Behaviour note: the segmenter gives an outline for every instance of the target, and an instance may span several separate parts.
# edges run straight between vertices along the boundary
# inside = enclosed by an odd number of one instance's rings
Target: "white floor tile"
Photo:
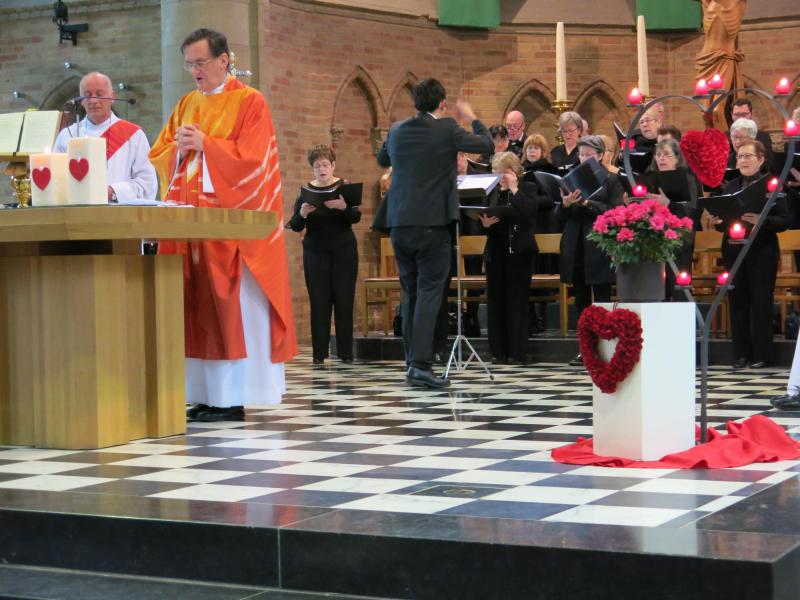
[[[134,476],[127,479],[136,480],[197,484],[212,483],[250,474],[250,472],[206,469],[179,469],[172,469]]]
[[[63,461],[51,461],[31,460],[4,465],[0,465],[0,473],[26,474],[35,475],[46,475],[71,471],[94,466],[94,464],[69,462]]]
[[[342,464],[338,463],[319,462],[310,462],[306,463],[299,463],[261,471],[267,473],[317,476],[338,477],[344,477],[349,476],[379,468],[377,465]]]
[[[626,491],[687,494],[698,495],[714,495],[721,496],[733,493],[749,485],[749,482],[739,482],[704,480],[676,479],[660,478],[644,481],[626,489]]]
[[[504,461],[493,459],[470,458],[446,456],[426,456],[394,464],[391,466],[398,467],[427,468],[434,469],[448,469],[453,470],[460,469],[464,470],[479,469]]]
[[[432,514],[470,502],[471,500],[448,498],[433,496],[420,496],[384,494],[365,498],[341,504],[334,507],[341,509],[382,511],[389,512],[427,514]]]
[[[287,462],[294,462],[313,461],[328,458],[342,454],[343,453],[337,452],[315,451],[286,449],[277,449],[254,453],[246,455],[248,460],[265,460]]]
[[[617,492],[617,490],[603,489],[590,489],[542,486],[522,486],[505,490],[492,495],[484,496],[482,500],[497,500],[521,502],[530,502],[573,505],[589,503]]]
[[[553,477],[555,474],[547,473],[534,473],[510,471],[474,470],[470,470],[452,474],[438,478],[434,481],[479,484],[489,484],[515,486],[521,486]]]
[[[277,488],[212,484],[201,484],[153,494],[149,497],[156,498],[167,498],[191,500],[237,502],[278,492],[284,490]]]
[[[617,525],[649,527],[656,527],[681,516],[689,511],[680,509],[646,508],[594,505],[580,505],[542,519],[546,521],[594,524]]]
[[[38,475],[31,477],[18,479],[4,482],[0,482],[0,488],[49,491],[65,491],[114,481],[114,478],[89,477],[62,475]]]
[[[424,482],[419,480],[345,477],[338,477],[305,485],[297,489],[320,491],[377,494],[386,494]]]
[[[414,456],[418,457],[427,456],[432,456],[445,453],[453,450],[453,447],[443,446],[434,446],[407,444],[397,445],[381,445],[376,447],[359,450],[354,453],[359,454],[380,454],[404,456]]]
[[[165,455],[156,455],[152,456],[144,456],[133,459],[128,459],[111,463],[113,465],[139,467],[146,467],[172,469],[194,466],[222,460],[218,457],[187,456]]]

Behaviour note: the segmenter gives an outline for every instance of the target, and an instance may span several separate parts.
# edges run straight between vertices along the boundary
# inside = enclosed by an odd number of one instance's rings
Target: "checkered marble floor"
[[[287,367],[287,394],[280,406],[248,408],[246,422],[191,423],[186,435],[138,442],[96,451],[68,451],[0,447],[0,488],[240,503],[254,503],[339,509],[665,527],[680,527],[798,474],[800,463],[791,461],[719,470],[620,469],[563,465],[550,460],[549,449],[592,434],[591,383],[583,369],[557,364],[494,367],[492,383],[476,365],[454,375],[451,389],[444,391],[411,389],[403,384],[403,367],[398,361],[343,364],[332,359],[322,368],[312,366],[306,352]],[[714,427],[769,410],[768,398],[783,392],[787,370],[732,371],[715,367],[710,372],[709,417]],[[769,415],[800,439],[800,413],[769,411]]]

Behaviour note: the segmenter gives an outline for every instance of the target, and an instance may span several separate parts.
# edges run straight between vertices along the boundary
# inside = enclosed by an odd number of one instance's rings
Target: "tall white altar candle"
[[[556,100],[567,101],[566,61],[564,22],[558,22],[556,36]]]
[[[35,207],[42,206],[66,205],[68,192],[67,171],[67,154],[61,153],[42,153],[30,155],[31,185],[31,205]]]
[[[638,87],[643,96],[650,97],[648,60],[646,35],[645,16],[639,15],[637,19],[637,43],[638,65]]]
[[[69,190],[68,195],[68,204],[107,204],[108,200],[107,168],[106,163],[106,139],[87,137],[69,139],[67,143],[68,173]]]

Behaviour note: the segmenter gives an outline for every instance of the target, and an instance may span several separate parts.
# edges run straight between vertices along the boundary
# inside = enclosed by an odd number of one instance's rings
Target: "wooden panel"
[[[145,340],[146,314],[148,310],[147,278],[151,275],[146,266],[147,259],[153,257],[128,257],[125,262],[126,286],[125,310],[127,361],[127,381],[129,408],[129,439],[139,439],[147,437],[147,370]]]
[[[54,240],[68,240],[182,239],[264,239],[278,224],[277,214],[273,212],[208,208],[140,207],[126,206],[95,206],[91,207],[63,207],[11,210],[3,211],[0,221],[0,242],[24,242]]]

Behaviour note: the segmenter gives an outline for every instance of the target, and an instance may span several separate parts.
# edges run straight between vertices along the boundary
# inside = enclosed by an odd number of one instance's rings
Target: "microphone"
[[[118,98],[106,97],[84,96],[76,96],[66,101],[65,104],[72,104],[74,105],[83,100],[87,99],[108,100],[116,102],[124,102],[132,105],[136,104],[136,98]]]

